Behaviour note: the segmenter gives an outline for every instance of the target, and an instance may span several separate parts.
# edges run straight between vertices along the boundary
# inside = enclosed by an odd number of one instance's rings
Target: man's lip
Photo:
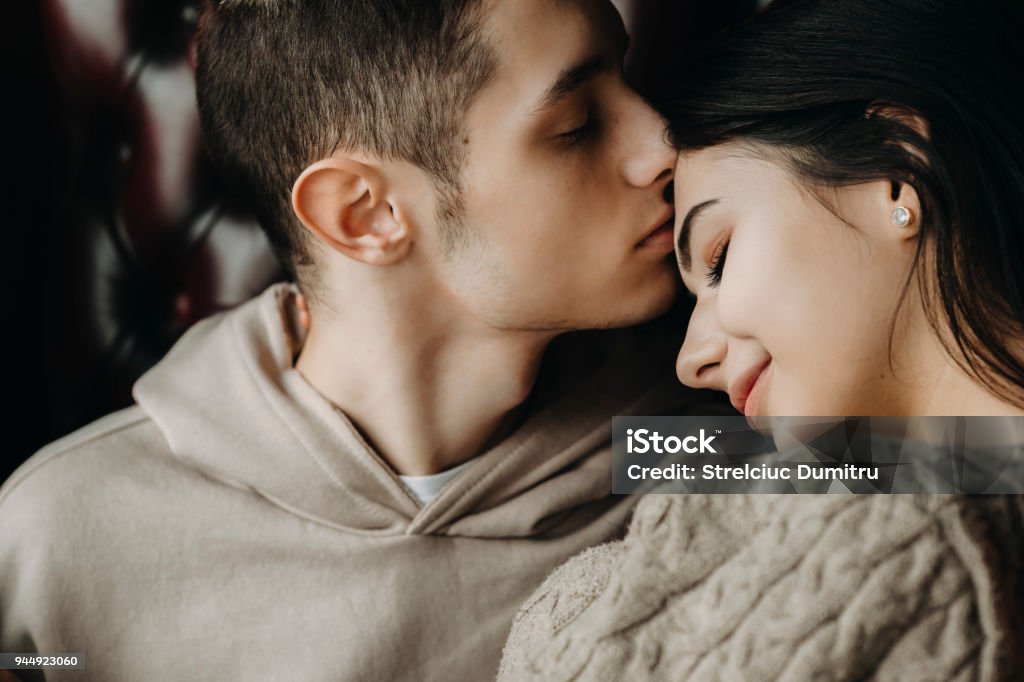
[[[667,228],[670,234],[674,229],[674,222],[675,216],[674,211],[670,208],[664,213],[663,213],[659,220],[636,245],[638,248],[644,246],[654,241],[656,236],[659,232]]]
[[[753,388],[763,373],[771,363],[772,359],[770,355],[763,360],[755,365],[742,375],[729,389],[730,400],[734,408],[740,412],[746,414],[745,408],[747,400]]]

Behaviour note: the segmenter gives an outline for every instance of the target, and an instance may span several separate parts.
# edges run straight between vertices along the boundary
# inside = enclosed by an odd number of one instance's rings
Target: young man
[[[607,0],[288,1],[222,0],[202,16],[199,40],[198,94],[210,151],[225,173],[259,202],[262,223],[298,278],[308,311],[291,285],[279,285],[235,311],[199,324],[135,388],[136,406],[101,420],[37,453],[0,491],[0,651],[81,652],[87,679],[471,680],[492,678],[515,611],[550,570],[578,551],[620,535],[630,500],[609,497],[610,416],[678,411],[690,396],[675,388],[671,360],[675,348],[611,332],[546,352],[552,339],[566,331],[627,326],[654,317],[670,304],[675,290],[668,191],[675,156],[662,139],[662,121],[621,79],[625,32]]]

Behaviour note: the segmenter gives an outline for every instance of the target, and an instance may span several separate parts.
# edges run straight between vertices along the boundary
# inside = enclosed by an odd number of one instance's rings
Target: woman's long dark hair
[[[699,149],[734,140],[775,151],[800,179],[817,186],[839,186],[879,180],[910,184],[916,191],[922,206],[916,265],[929,320],[936,332],[947,326],[953,336],[940,335],[947,350],[965,370],[1002,399],[1024,408],[1024,124],[1024,2],[1016,0],[795,0],[775,3],[759,15],[715,39],[689,65],[659,103],[678,149]],[[929,293],[937,289],[939,305],[928,305]]]

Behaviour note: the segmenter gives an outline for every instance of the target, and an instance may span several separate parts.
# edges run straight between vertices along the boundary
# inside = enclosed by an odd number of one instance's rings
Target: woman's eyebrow
[[[691,267],[690,238],[694,222],[705,210],[719,202],[719,198],[708,200],[694,206],[689,210],[683,220],[677,242],[677,258],[679,265],[684,271],[689,272]]]

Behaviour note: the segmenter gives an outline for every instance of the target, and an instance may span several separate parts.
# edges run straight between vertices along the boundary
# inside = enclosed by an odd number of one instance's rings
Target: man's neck
[[[308,382],[349,417],[376,451],[400,475],[427,475],[443,471],[485,451],[517,427],[536,379],[541,359],[551,335],[500,332],[469,321],[448,319],[440,325],[436,316],[407,310],[398,315],[381,309],[348,311],[344,314],[316,315],[295,366]]]

